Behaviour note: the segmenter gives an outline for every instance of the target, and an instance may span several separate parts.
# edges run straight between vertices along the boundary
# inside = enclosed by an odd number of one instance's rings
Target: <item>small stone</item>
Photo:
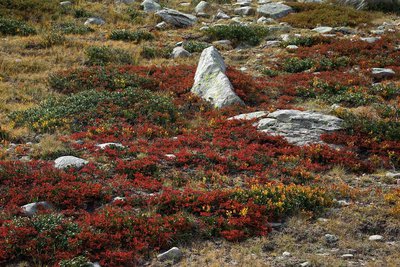
[[[380,37],[361,37],[360,40],[371,44],[376,42],[377,41],[381,39]]]
[[[195,12],[196,14],[201,13],[205,13],[205,12],[209,6],[209,4],[205,1],[200,1],[195,8]]]
[[[258,13],[264,16],[273,18],[274,19],[280,18],[284,17],[290,13],[294,11],[293,10],[291,7],[281,3],[270,3],[262,5],[257,9],[257,11]]]
[[[169,250],[165,252],[158,255],[157,258],[160,261],[171,260],[175,261],[179,261],[182,257],[182,253],[180,249],[176,247],[174,247]]]
[[[155,27],[158,29],[166,29],[167,27],[167,23],[163,21],[163,22],[158,23]]]
[[[162,18],[165,22],[170,24],[178,28],[183,28],[191,26],[196,23],[197,19],[196,16],[195,16],[188,14],[183,13],[172,9],[163,9],[161,10],[156,12],[156,15]]]
[[[172,154],[165,154],[165,156],[169,159],[176,159],[176,155]]]
[[[286,48],[286,49],[291,50],[297,50],[298,48],[298,46],[294,45],[288,45]]]
[[[370,242],[371,241],[383,241],[384,237],[383,239],[383,236],[379,235],[373,235],[368,238]]]
[[[267,41],[266,43],[266,47],[278,47],[283,43],[280,41],[273,40],[271,41]]]
[[[331,234],[327,234],[324,236],[325,238],[326,243],[331,244],[337,243],[336,242],[340,239],[336,236]]]
[[[307,261],[302,263],[301,262],[300,267],[306,267],[311,266],[310,262]]]
[[[247,7],[241,7],[234,9],[234,14],[242,16],[246,16],[253,15],[255,14],[255,10],[251,7],[245,6]]]
[[[52,207],[49,203],[45,201],[40,201],[42,202],[35,202],[27,204],[21,207],[22,210],[24,214],[28,216],[32,216],[36,213],[39,208],[50,209],[52,209]]]
[[[229,18],[231,17],[222,11],[220,10],[217,12],[216,19],[231,19]]]
[[[349,259],[354,257],[354,255],[352,254],[343,254],[341,257],[345,259]]]
[[[172,52],[172,58],[182,58],[189,57],[191,56],[190,52],[189,52],[182,47],[180,46],[176,47],[175,47]]]
[[[263,117],[267,115],[268,115],[268,113],[264,111],[258,111],[256,112],[248,113],[237,115],[233,117],[228,118],[228,120],[250,120]]]
[[[98,25],[100,26],[105,24],[105,21],[103,19],[99,18],[91,17],[93,18],[89,18],[85,21],[84,25],[86,26],[91,25]]]
[[[153,0],[144,0],[140,5],[146,13],[153,13],[158,11],[162,9],[161,8],[160,4]]]
[[[282,256],[285,257],[290,257],[291,255],[291,253],[286,251],[282,253]]]
[[[312,31],[322,34],[324,34],[332,32],[333,28],[331,27],[319,27],[312,29]]]
[[[336,202],[341,206],[349,206],[350,204],[351,203],[345,200],[340,200]]]
[[[400,173],[396,173],[388,172],[386,173],[386,177],[391,178],[400,178]]]
[[[127,199],[124,197],[114,197],[112,201],[112,203],[117,202],[118,201],[123,202]]]
[[[119,143],[115,143],[109,142],[111,143],[105,143],[96,145],[96,147],[98,147],[103,150],[107,148],[108,147],[114,147],[123,148],[125,147],[121,144]]]
[[[325,218],[318,218],[317,221],[322,222],[328,222],[329,220]]]
[[[72,5],[72,2],[68,1],[62,1],[61,3],[60,1],[60,6],[63,6],[64,7]]]

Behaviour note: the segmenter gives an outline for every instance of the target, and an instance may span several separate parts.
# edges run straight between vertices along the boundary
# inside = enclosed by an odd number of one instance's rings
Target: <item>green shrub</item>
[[[287,3],[293,7],[296,12],[288,15],[280,20],[286,22],[295,27],[304,28],[313,28],[320,25],[336,27],[341,26],[357,26],[364,23],[369,23],[378,15],[368,12],[355,10],[355,9],[351,7],[326,4],[306,3]]]
[[[320,58],[317,65],[317,71],[325,71],[337,69],[339,68],[348,66],[350,62],[350,58],[346,56],[343,56],[335,58],[330,58],[324,57]]]
[[[49,84],[52,89],[63,94],[69,94],[92,89],[105,90],[113,91],[123,89],[129,87],[141,87],[152,88],[152,81],[146,78],[140,76],[134,73],[122,72],[114,68],[107,68],[100,66],[96,67],[88,68],[80,68],[73,70],[53,74],[49,76]]]
[[[250,45],[257,45],[261,42],[263,38],[267,36],[269,32],[267,28],[259,26],[252,26],[238,25],[235,24],[231,25],[219,25],[211,27],[205,31],[211,40],[217,40],[226,39],[232,41],[236,45],[243,43]]]
[[[134,31],[134,32],[127,30],[115,30],[111,32],[110,38],[111,40],[115,40],[130,41],[139,42],[145,40],[145,41],[154,39],[154,37],[151,33],[143,31]]]
[[[73,12],[73,16],[76,18],[88,18],[93,16],[94,15],[90,12],[84,9],[80,8],[76,9],[74,9]]]
[[[191,41],[187,41],[189,42],[184,42],[183,44],[184,50],[185,48],[188,52],[193,53],[197,52],[201,52],[206,48],[210,46],[212,46],[211,45],[205,42]]]
[[[282,43],[282,47],[285,47],[289,45],[294,45],[299,46],[310,47],[318,44],[329,43],[331,42],[331,39],[325,37],[319,36],[321,35],[317,35],[315,36],[304,36],[291,38],[289,41],[285,42]]]
[[[24,22],[12,19],[2,18],[0,18],[0,34],[7,35],[17,35],[26,36],[36,34],[36,30],[32,27],[28,25]]]
[[[289,58],[285,59],[282,65],[283,70],[290,73],[296,73],[311,69],[315,64],[313,60],[308,58],[304,59],[301,59],[296,57],[294,58]]]
[[[144,13],[134,8],[130,7],[127,9],[127,13],[131,21],[135,23],[140,21],[141,19],[145,17]]]
[[[53,30],[55,31],[59,31],[65,34],[84,34],[92,32],[95,30],[87,26],[81,25],[79,25],[73,22],[64,22],[66,23],[61,23],[54,26],[53,25]]]
[[[87,60],[86,63],[88,65],[98,65],[119,64],[133,64],[133,59],[131,54],[124,50],[105,46],[101,47],[93,46],[86,49]]]
[[[69,96],[65,96],[57,98],[51,98],[43,102],[37,107],[24,111],[14,112],[10,114],[10,118],[19,126],[27,126],[37,132],[52,132],[58,129],[71,129],[75,131],[81,130],[88,125],[92,124],[99,119],[103,121],[119,121],[123,119],[135,124],[137,119],[145,119],[157,124],[164,125],[175,121],[177,115],[177,111],[172,101],[172,99],[164,94],[133,88],[128,88],[121,91],[102,91],[92,90],[80,92]]]
[[[372,119],[361,116],[356,115],[350,112],[346,112],[338,114],[344,121],[344,126],[347,131],[351,134],[363,133],[377,139],[382,140],[387,140],[400,141],[400,121],[392,119],[388,120],[380,119]]]
[[[45,19],[54,18],[58,16],[60,11],[59,1],[51,0],[0,0],[0,16],[7,16],[11,15],[25,20],[44,21]]]
[[[145,58],[145,59],[164,58],[169,58],[172,52],[172,48],[168,47],[155,47],[143,46],[142,49],[141,53],[141,57]]]

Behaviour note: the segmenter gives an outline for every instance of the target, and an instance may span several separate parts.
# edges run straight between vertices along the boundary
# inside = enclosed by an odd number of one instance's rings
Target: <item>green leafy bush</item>
[[[90,12],[84,9],[80,8],[76,9],[74,9],[73,12],[73,16],[76,18],[87,18],[92,16],[94,15]]]
[[[312,68],[314,65],[315,64],[313,60],[308,58],[304,59],[300,59],[300,58],[295,57],[293,58],[289,58],[285,59],[282,65],[283,70],[290,73],[296,73],[304,71]]]
[[[111,40],[115,40],[130,41],[139,42],[145,40],[145,41],[154,39],[154,37],[151,33],[139,30],[140,31],[136,31],[122,30],[115,30],[111,32],[110,38]]]
[[[326,4],[308,3],[288,3],[296,12],[288,15],[280,20],[286,22],[295,27],[304,28],[313,28],[318,25],[322,25],[335,27],[342,26],[351,26],[353,27],[365,23],[369,23],[378,16],[369,12],[355,10],[355,9],[351,7]]]
[[[172,52],[172,48],[168,47],[155,47],[143,46],[142,49],[141,53],[141,57],[145,58],[145,59],[164,58],[169,58]]]
[[[27,20],[41,21],[48,18],[53,18],[58,16],[60,10],[59,1],[49,0],[0,0],[0,16],[8,16],[11,14],[16,17]]]
[[[93,46],[86,49],[87,60],[86,63],[88,65],[97,65],[120,64],[133,64],[134,61],[131,54],[126,51],[121,49],[104,46],[102,47]]]
[[[135,123],[137,119],[145,119],[161,125],[176,121],[177,111],[173,103],[171,98],[163,94],[134,88],[128,88],[121,91],[101,91],[93,90],[85,91],[75,94],[58,98],[51,98],[41,103],[38,107],[10,114],[10,118],[15,121],[17,125],[25,125],[38,132],[52,132],[58,129],[65,129],[80,130],[84,127],[93,123],[98,119],[114,121],[124,119],[131,123]]]
[[[66,23],[61,23],[54,26],[53,25],[53,30],[55,31],[59,31],[65,34],[84,34],[92,32],[95,30],[87,26],[81,25],[79,25],[73,22],[64,22]]]
[[[211,45],[205,42],[191,41],[187,41],[189,42],[184,42],[183,46],[188,52],[193,53],[197,52],[201,52],[206,48],[210,46]]]
[[[252,26],[238,25],[235,24],[231,25],[219,25],[211,27],[205,31],[211,40],[217,40],[226,39],[232,41],[236,45],[243,43],[250,45],[257,45],[261,42],[262,38],[266,37],[269,32],[267,28],[259,26]]]
[[[9,35],[17,35],[26,36],[36,34],[36,30],[32,27],[28,25],[24,22],[12,19],[2,18],[0,16],[0,34]]]
[[[151,87],[151,81],[134,73],[122,72],[114,68],[107,68],[99,66],[98,67],[86,68],[81,68],[53,74],[49,76],[49,84],[52,89],[63,94],[69,94],[92,89],[105,90],[113,91],[123,89],[129,87],[140,87],[144,86],[147,88]]]

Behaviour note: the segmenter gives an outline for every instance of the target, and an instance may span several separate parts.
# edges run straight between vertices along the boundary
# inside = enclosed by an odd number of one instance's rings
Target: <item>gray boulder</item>
[[[257,10],[258,13],[264,16],[273,18],[275,19],[284,17],[290,13],[294,11],[293,10],[291,7],[281,3],[269,3],[267,4],[261,5]]]
[[[77,157],[71,156],[63,156],[58,158],[54,161],[55,165],[55,168],[60,169],[64,169],[70,167],[77,168],[81,168],[85,165],[89,163],[89,162],[83,159]]]
[[[141,4],[141,6],[146,13],[153,13],[158,11],[162,9],[161,8],[160,4],[153,0],[144,0]]]
[[[201,13],[205,13],[207,9],[209,6],[209,5],[206,1],[203,1],[199,2],[197,6],[195,8],[195,12],[196,14]]]
[[[395,72],[391,69],[387,68],[373,68],[372,70],[372,74],[374,78],[379,79],[389,78],[395,76]]]
[[[60,1],[60,6],[66,7],[67,6],[71,6],[72,4],[72,2],[70,1],[62,1],[61,3]]]
[[[254,15],[255,14],[255,10],[251,7],[247,6],[243,7],[241,7],[234,9],[234,13],[237,15],[244,16]]]
[[[194,84],[191,90],[191,92],[212,103],[215,108],[220,108],[234,104],[244,104],[242,100],[236,95],[228,78],[225,74],[226,68],[223,58],[214,46],[204,49],[200,57],[199,63],[195,75]]]
[[[172,260],[176,262],[180,260],[181,259],[183,255],[180,249],[176,247],[174,247],[169,250],[165,252],[158,255],[157,258],[160,261]]]
[[[217,13],[216,17],[214,18],[219,19],[230,19],[230,16],[223,12],[224,11],[219,10]]]
[[[155,14],[164,19],[162,20],[176,27],[181,28],[192,26],[197,20],[196,16],[195,16],[188,14],[183,13],[172,9],[164,9],[157,12]]]
[[[278,110],[268,115],[266,119],[261,119],[256,125],[259,130],[272,135],[281,135],[289,142],[296,145],[303,145],[315,143],[323,143],[320,139],[321,134],[330,132],[342,129],[342,120],[334,116],[321,114],[316,112],[292,110]]]
[[[333,31],[333,28],[332,27],[320,26],[322,27],[317,27],[311,30],[318,33],[323,34],[329,33]]]
[[[175,47],[172,52],[172,58],[180,58],[189,57],[191,56],[190,52],[189,52],[182,47],[180,46],[176,47]]]

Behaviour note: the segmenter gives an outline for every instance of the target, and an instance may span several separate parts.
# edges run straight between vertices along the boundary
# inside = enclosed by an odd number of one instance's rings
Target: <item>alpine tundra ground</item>
[[[396,1],[238,1],[220,0],[184,2],[146,0],[142,3],[128,0],[112,1],[0,0],[0,250],[0,266],[349,266],[400,266],[400,3]]]

